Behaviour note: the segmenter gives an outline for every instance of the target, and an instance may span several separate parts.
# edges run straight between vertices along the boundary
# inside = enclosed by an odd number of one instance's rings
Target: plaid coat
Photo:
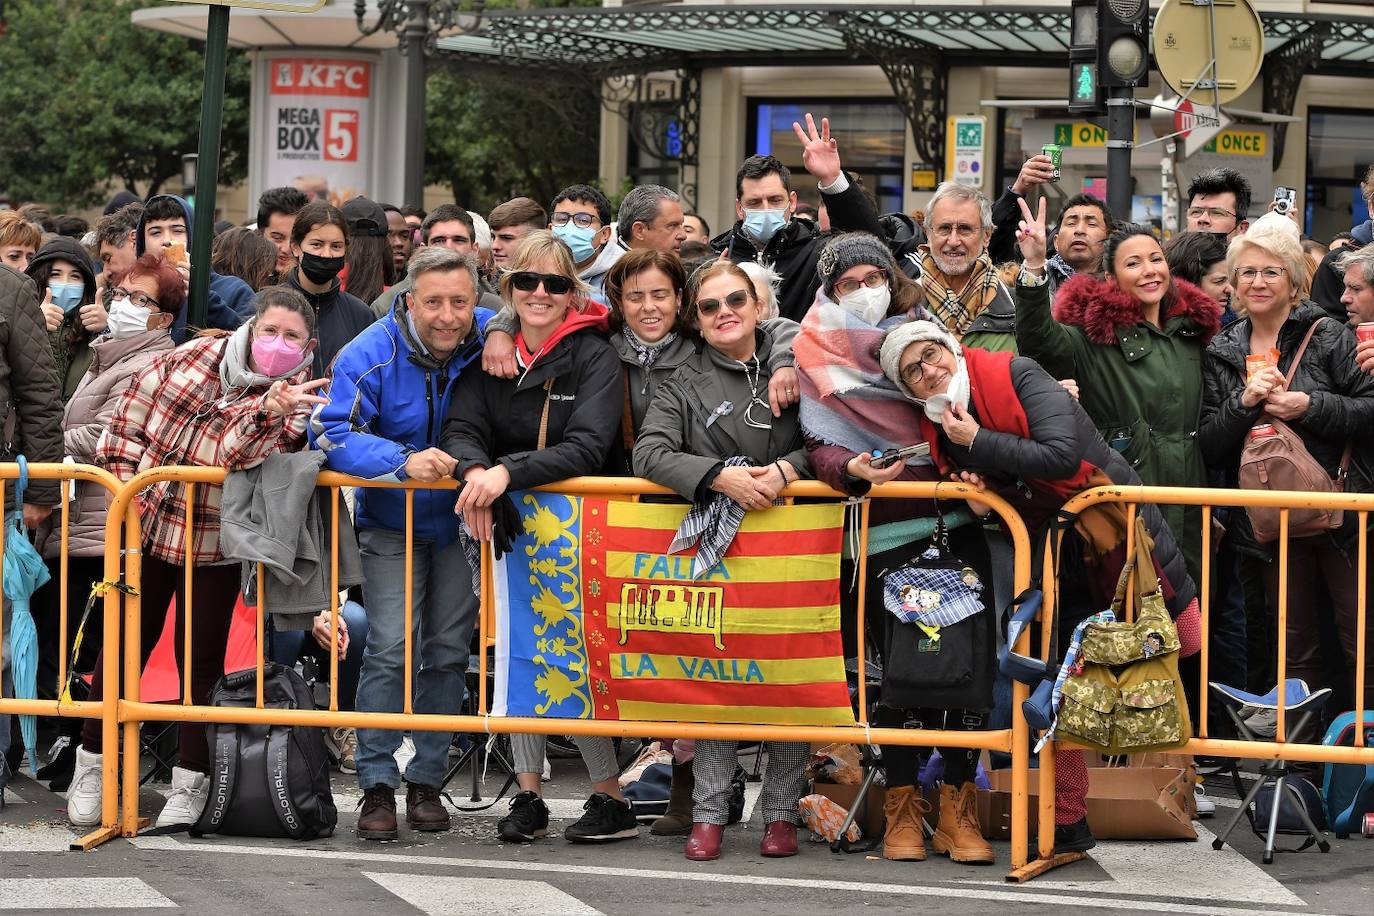
[[[288,417],[263,410],[264,387],[224,392],[219,367],[231,338],[211,337],[192,340],[164,355],[133,377],[97,447],[97,460],[124,482],[148,468],[171,465],[221,467],[233,471],[257,466],[271,453],[302,449],[309,412],[305,407]],[[138,499],[146,552],[173,565],[186,565],[186,484],[164,481],[145,490]],[[209,565],[225,562],[219,546],[221,487],[195,486],[190,564]],[[307,370],[289,381],[295,385],[309,377]]]

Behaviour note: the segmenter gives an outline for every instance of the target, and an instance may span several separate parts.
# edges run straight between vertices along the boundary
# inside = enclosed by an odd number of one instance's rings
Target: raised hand
[[[1038,154],[1029,158],[1023,165],[1015,181],[1012,186],[1012,190],[1019,195],[1025,195],[1032,187],[1048,183],[1053,180],[1053,161],[1048,155]]]
[[[308,381],[298,385],[289,385],[283,378],[273,384],[264,396],[263,410],[287,417],[303,406],[311,407],[328,403],[327,398],[307,393],[329,384],[329,379],[319,379]]]
[[[841,172],[841,163],[836,140],[831,137],[828,119],[822,118],[818,132],[812,113],[805,114],[806,129],[797,122],[793,123],[794,132],[803,147],[803,163],[808,173],[816,177],[821,185],[830,186],[837,180]]]
[[[1043,267],[1047,254],[1046,228],[1047,202],[1043,195],[1038,201],[1038,213],[1034,216],[1024,199],[1017,199],[1023,218],[1018,224],[1017,239],[1025,266],[1032,270],[1038,270]]]

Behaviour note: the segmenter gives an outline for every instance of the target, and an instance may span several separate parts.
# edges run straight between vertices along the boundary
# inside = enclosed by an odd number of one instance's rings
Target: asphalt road
[[[341,822],[334,837],[309,843],[224,837],[193,839],[186,835],[115,840],[89,853],[65,851],[75,832],[66,825],[63,799],[21,775],[0,818],[0,913],[55,910],[72,915],[176,907],[187,913],[233,915],[283,913],[447,914],[637,916],[645,914],[738,913],[838,914],[862,908],[867,912],[935,911],[952,916],[993,912],[1155,914],[1281,913],[1368,916],[1374,912],[1374,839],[1332,840],[1332,852],[1281,853],[1273,867],[1258,865],[1261,845],[1249,832],[1236,834],[1238,849],[1211,850],[1209,828],[1238,804],[1219,781],[1208,788],[1221,803],[1217,818],[1199,823],[1200,842],[1102,842],[1089,860],[1069,865],[1023,886],[1006,884],[1007,844],[994,844],[1000,861],[992,867],[959,866],[937,857],[922,863],[892,863],[869,854],[835,855],[823,844],[805,844],[796,858],[770,861],[757,854],[762,825],[753,807],[759,787],[750,784],[748,821],[727,831],[723,857],[715,863],[690,863],[681,856],[682,840],[649,836],[606,846],[574,846],[556,836],[525,847],[496,842],[493,827],[506,802],[482,814],[455,815],[452,831],[438,835],[403,834],[397,843],[372,843],[355,838],[357,788],[350,777],[335,775]],[[545,792],[559,827],[578,816],[588,786],[579,760],[556,758]],[[157,785],[145,788],[141,810],[154,816],[162,803]],[[488,794],[501,785],[494,775],[486,783]]]

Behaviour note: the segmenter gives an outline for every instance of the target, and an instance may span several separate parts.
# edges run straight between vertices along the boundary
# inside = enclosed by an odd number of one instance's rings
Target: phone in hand
[[[930,444],[922,442],[917,444],[891,450],[875,452],[870,465],[875,469],[884,469],[900,461],[904,462],[912,458],[929,456],[930,450]]]

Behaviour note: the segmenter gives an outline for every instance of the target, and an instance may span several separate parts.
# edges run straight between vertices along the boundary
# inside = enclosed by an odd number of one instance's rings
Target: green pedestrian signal
[[[1073,85],[1072,102],[1080,104],[1091,104],[1096,100],[1097,92],[1097,83],[1093,65],[1086,63],[1074,65],[1073,76]]]

